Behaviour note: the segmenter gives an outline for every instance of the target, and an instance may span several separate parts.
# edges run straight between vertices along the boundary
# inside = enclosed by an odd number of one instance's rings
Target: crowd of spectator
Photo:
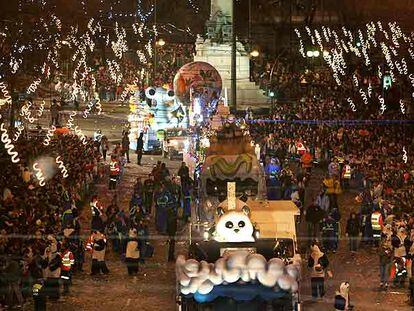
[[[0,302],[2,306],[22,305],[25,298],[31,297],[33,285],[41,279],[47,280],[44,287],[50,289],[57,284],[51,279],[59,280],[60,275],[55,276],[52,272],[60,270],[61,261],[54,261],[57,251],[63,253],[70,250],[74,256],[74,270],[82,270],[83,256],[83,247],[80,237],[80,211],[93,183],[99,176],[100,156],[92,142],[88,141],[87,145],[83,145],[78,137],[73,135],[62,135],[52,139],[49,146],[43,145],[44,137],[33,138],[29,139],[22,137],[15,143],[15,147],[19,154],[20,162],[11,166],[9,156],[3,147],[0,151],[0,159],[4,163],[0,183],[2,191],[2,197],[0,203],[1,219],[0,224],[1,236],[0,240],[1,268],[0,280],[1,284]],[[41,187],[33,169],[34,162],[38,162],[46,179],[45,185]],[[69,176],[65,178],[55,163],[55,159],[58,155],[63,161]]]
[[[374,61],[369,68],[359,64],[361,59],[349,62],[346,75],[341,78],[341,84],[338,85],[330,68],[323,64],[324,60],[318,60],[311,63],[299,59],[287,58],[281,58],[276,60],[255,60],[252,66],[251,77],[268,95],[272,93],[275,102],[274,106],[276,113],[288,114],[299,119],[390,119],[410,119],[414,112],[409,102],[412,95],[411,83],[408,77],[398,76],[395,82],[389,87],[384,87],[384,76],[390,77],[387,70],[380,61]],[[385,113],[381,113],[379,95],[385,99],[386,107]],[[403,114],[400,105],[400,99],[404,101],[405,110]],[[354,110],[348,99],[350,99],[355,106]],[[381,59],[378,57],[372,56],[373,59]],[[367,96],[365,100],[363,93]],[[300,61],[301,66],[297,67]]]

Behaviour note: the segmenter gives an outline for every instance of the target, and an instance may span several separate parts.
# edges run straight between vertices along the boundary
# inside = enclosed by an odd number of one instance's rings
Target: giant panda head
[[[168,90],[162,87],[156,87],[158,88],[152,87],[148,87],[145,91],[145,95],[151,105],[149,106],[152,106],[163,105],[164,103],[174,101],[175,97],[175,95],[174,91],[170,89]]]
[[[235,211],[225,212],[220,206],[217,210],[218,216],[219,214],[219,219],[216,225],[215,236],[215,240],[221,242],[254,242],[255,240],[253,235],[254,233],[254,228],[252,223],[249,217],[250,215],[250,209],[246,206],[242,208],[242,211]]]

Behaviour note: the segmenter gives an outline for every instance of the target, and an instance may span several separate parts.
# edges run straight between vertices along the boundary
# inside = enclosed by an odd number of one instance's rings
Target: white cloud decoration
[[[205,295],[209,293],[213,290],[214,286],[239,282],[250,283],[259,283],[267,287],[272,287],[286,291],[298,292],[298,282],[300,278],[301,260],[300,255],[295,255],[292,264],[286,265],[280,258],[273,258],[268,261],[260,254],[252,254],[246,251],[238,251],[219,259],[214,263],[200,262],[194,259],[190,259],[186,260],[184,256],[180,255],[177,259],[176,264],[176,268],[177,278],[181,288],[181,293],[185,295],[198,293]]]

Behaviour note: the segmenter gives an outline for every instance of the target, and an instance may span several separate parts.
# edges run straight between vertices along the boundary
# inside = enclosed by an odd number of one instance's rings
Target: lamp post
[[[232,100],[232,106],[235,110],[237,108],[236,99],[237,101],[236,80],[236,49],[236,42],[235,21],[235,0],[232,0],[232,36],[231,65],[231,78]]]
[[[154,83],[156,75],[157,67],[157,38],[155,34],[154,35],[154,65],[152,77],[152,83]],[[155,29],[157,26],[157,0],[154,0],[154,23]]]

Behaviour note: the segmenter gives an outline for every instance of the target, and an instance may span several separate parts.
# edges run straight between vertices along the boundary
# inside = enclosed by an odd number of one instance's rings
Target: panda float
[[[243,250],[226,253],[214,263],[210,263],[193,259],[186,260],[182,255],[177,258],[176,265],[177,279],[179,283],[181,294],[185,295],[196,294],[207,295],[213,290],[214,286],[229,284],[238,282],[247,283],[260,283],[261,285],[279,290],[290,291],[294,293],[298,292],[298,283],[301,263],[299,258],[294,258],[292,263],[287,266],[281,258],[273,258],[268,261],[260,254],[253,253]],[[217,212],[219,216],[213,235],[214,240],[218,242],[234,243],[255,241],[254,235],[255,229],[249,217],[250,213],[250,209],[246,206],[240,211],[230,211],[226,212],[222,209],[218,207]]]

